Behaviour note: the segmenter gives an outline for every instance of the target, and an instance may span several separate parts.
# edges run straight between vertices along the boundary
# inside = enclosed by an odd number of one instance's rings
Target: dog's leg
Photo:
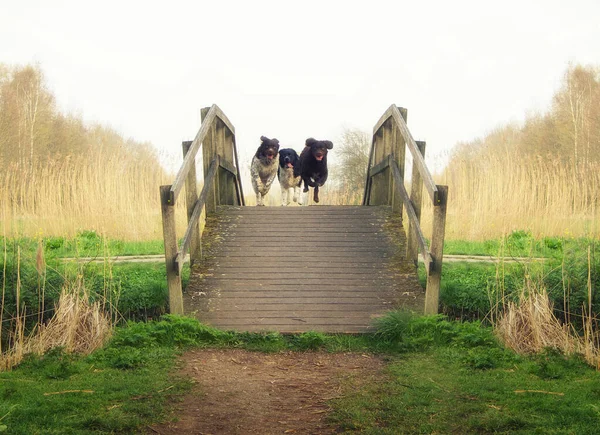
[[[302,192],[299,197],[298,200],[298,204],[301,205],[308,205],[308,193]]]
[[[318,203],[319,201],[318,193],[319,189],[318,183],[314,188],[314,194],[313,198],[315,203]]]
[[[287,206],[289,202],[288,199],[288,189],[283,187],[281,188],[282,206]]]
[[[257,201],[257,206],[263,206],[263,198],[261,193],[259,191],[256,195]]]
[[[295,186],[291,189],[293,189],[293,200],[294,202],[298,202],[299,200],[300,191],[300,187],[299,186]]]

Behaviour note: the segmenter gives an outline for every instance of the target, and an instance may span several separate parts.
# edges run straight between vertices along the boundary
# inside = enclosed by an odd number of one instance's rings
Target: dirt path
[[[318,352],[265,354],[238,350],[194,350],[182,356],[180,374],[193,378],[196,382],[193,392],[176,405],[172,422],[149,427],[147,434],[262,434],[327,434],[336,433],[336,427],[327,422],[327,415],[330,410],[327,401],[368,382],[372,382],[383,377],[382,370],[384,363],[379,357],[365,354],[337,353],[333,354]]]

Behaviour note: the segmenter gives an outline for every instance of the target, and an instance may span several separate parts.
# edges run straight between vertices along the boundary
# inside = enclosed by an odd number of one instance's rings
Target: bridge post
[[[215,123],[212,124],[210,130],[202,144],[203,166],[203,176],[206,177],[211,163],[217,153],[215,145],[216,137],[216,130]],[[217,176],[209,193],[205,205],[206,215],[213,214],[216,210],[217,203],[218,199],[217,196],[219,181]],[[201,119],[203,122],[210,109],[210,107],[201,108]]]
[[[423,180],[415,161],[413,159],[412,178],[411,185],[410,200],[413,206],[418,223],[420,226],[420,222],[422,203]],[[414,228],[416,224],[409,222],[408,240],[407,247],[407,257],[414,262],[415,267],[418,267],[418,249],[417,236]],[[425,155],[426,142],[422,141],[415,141],[416,144],[423,158]]]
[[[445,234],[446,211],[447,205],[448,186],[441,185],[437,185],[439,197],[439,204],[434,205],[434,210],[432,236],[430,249],[433,260],[427,279],[424,314],[437,314],[439,306],[439,295],[442,271],[443,249]]]
[[[181,277],[175,259],[178,253],[177,239],[175,228],[175,214],[174,205],[169,201],[171,185],[162,185],[160,189],[161,206],[165,255],[166,270],[169,295],[169,312],[173,314],[183,314],[183,301]]]

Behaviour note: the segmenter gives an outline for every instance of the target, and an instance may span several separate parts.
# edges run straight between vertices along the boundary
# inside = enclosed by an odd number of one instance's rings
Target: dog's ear
[[[262,143],[267,142],[270,140],[270,139],[264,136],[261,136],[260,138]]]
[[[317,140],[311,137],[311,138],[306,139],[305,147],[306,146],[308,147],[311,146],[317,142]]]
[[[325,145],[327,149],[332,149],[333,147],[333,143],[331,141],[325,140],[327,141],[323,141],[323,142]]]

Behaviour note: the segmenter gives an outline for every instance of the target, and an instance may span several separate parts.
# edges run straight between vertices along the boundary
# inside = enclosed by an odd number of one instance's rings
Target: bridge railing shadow
[[[381,117],[374,127],[363,200],[363,205],[388,205],[401,216],[405,212],[408,217],[407,246],[407,258],[413,261],[416,268],[418,264],[418,254],[422,256],[427,274],[427,280],[424,313],[429,314],[438,313],[443,254],[448,187],[443,185],[436,185],[424,160],[426,142],[414,140],[406,124],[407,110],[392,104]],[[431,244],[425,239],[420,223],[424,187],[433,206],[433,223]],[[412,154],[413,166],[409,194],[404,186],[406,148]]]
[[[201,109],[201,126],[193,141],[182,142],[184,160],[172,185],[160,186],[161,206],[169,298],[169,312],[183,315],[183,303],[181,277],[181,271],[188,254],[191,265],[201,259],[202,253],[199,219],[203,211],[208,215],[214,213],[218,205],[244,205],[244,197],[241,185],[234,127],[217,105]],[[175,224],[175,204],[184,186],[188,223],[182,241],[178,245]],[[197,192],[196,158],[201,148],[202,155],[204,182],[200,196]]]

